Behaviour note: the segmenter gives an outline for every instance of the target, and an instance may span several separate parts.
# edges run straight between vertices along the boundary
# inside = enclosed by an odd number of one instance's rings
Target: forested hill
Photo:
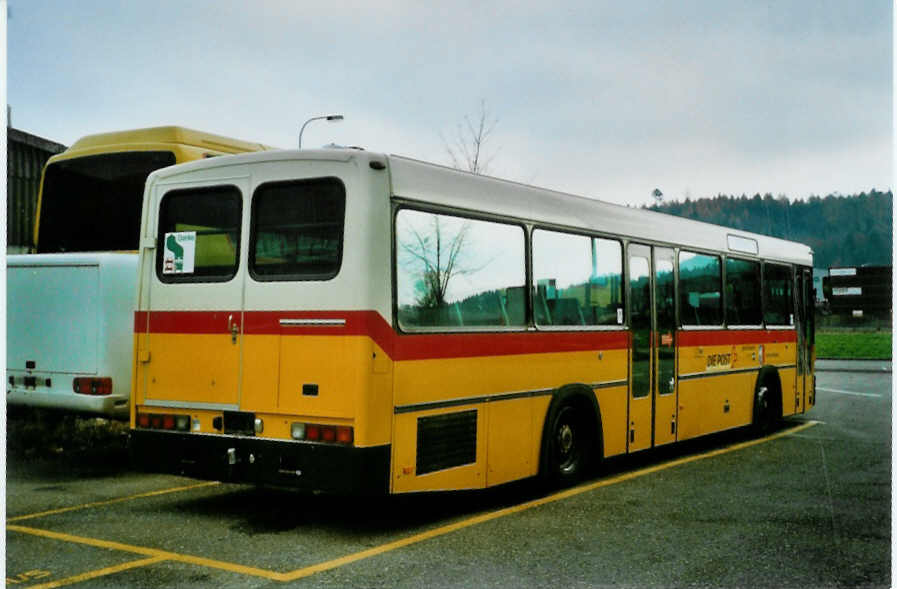
[[[783,196],[760,195],[735,197],[720,195],[716,197],[663,203],[648,207],[652,210],[800,242],[808,244],[814,250],[814,266],[818,268],[846,265],[891,265],[893,231],[892,210],[892,192],[872,192],[846,196],[834,195],[791,201]]]

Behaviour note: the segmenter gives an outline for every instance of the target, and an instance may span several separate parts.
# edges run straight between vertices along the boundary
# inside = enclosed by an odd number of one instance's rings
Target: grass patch
[[[892,332],[888,331],[865,332],[857,331],[822,331],[816,333],[816,358],[843,359],[891,359],[892,353]]]

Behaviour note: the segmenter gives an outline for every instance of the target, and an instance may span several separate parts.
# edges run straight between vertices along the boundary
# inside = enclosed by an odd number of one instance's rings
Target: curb
[[[892,359],[860,358],[847,359],[825,358],[817,358],[814,367],[814,372],[832,372],[892,374]],[[882,364],[877,367],[863,366],[849,366],[852,361],[869,363],[872,362],[879,362]],[[836,362],[841,365],[821,366],[818,364],[820,360],[826,362]]]
[[[823,361],[846,362],[860,361],[869,362],[891,362],[893,358],[885,358],[863,357],[840,358],[836,357],[816,357],[815,360],[818,361],[822,360]]]
[[[882,369],[878,370],[872,369],[848,368],[815,368],[815,372],[829,372],[852,373],[864,373],[887,374],[892,374],[892,369]]]

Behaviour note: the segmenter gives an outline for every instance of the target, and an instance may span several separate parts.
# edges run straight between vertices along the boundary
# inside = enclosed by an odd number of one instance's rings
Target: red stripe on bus
[[[230,322],[235,321],[239,324],[241,311],[235,311],[175,311],[153,312],[149,313],[141,311],[135,312],[135,333],[143,333],[147,330],[152,333],[207,334],[230,333]],[[149,323],[147,326],[147,315],[149,315]]]
[[[625,331],[595,332],[548,332],[409,334],[399,334],[375,311],[324,311],[302,312],[250,311],[244,313],[242,332],[247,335],[362,335],[370,337],[394,360],[409,360],[598,350],[625,349],[629,347],[629,333]],[[240,313],[228,311],[161,311],[149,313],[149,332],[179,334],[229,334],[228,321],[232,317],[239,321]],[[280,320],[346,320],[344,325],[282,325]],[[147,328],[147,312],[135,312],[135,333],[143,333]]]
[[[796,332],[792,330],[748,330],[728,329],[726,330],[682,330],[677,332],[678,338],[678,345],[682,347],[699,346],[730,345],[742,345],[776,343],[790,343],[796,341]]]

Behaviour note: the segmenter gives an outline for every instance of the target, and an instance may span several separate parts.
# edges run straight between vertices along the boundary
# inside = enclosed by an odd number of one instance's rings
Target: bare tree
[[[498,124],[498,120],[489,113],[485,99],[480,102],[480,110],[478,116],[473,119],[469,116],[465,115],[463,124],[458,124],[456,128],[456,136],[451,143],[441,135],[445,148],[452,162],[453,167],[471,172],[475,174],[485,174],[489,172],[489,167],[497,152],[489,153],[486,148],[487,142]]]
[[[446,235],[438,215],[433,215],[431,229],[424,234],[414,229],[410,230],[411,240],[401,241],[399,245],[410,257],[413,262],[420,262],[423,266],[422,279],[416,288],[418,292],[417,306],[427,308],[434,308],[444,305],[449,283],[454,276],[466,274],[477,271],[477,268],[462,267],[458,262],[469,230],[469,223],[465,222],[454,234]]]

